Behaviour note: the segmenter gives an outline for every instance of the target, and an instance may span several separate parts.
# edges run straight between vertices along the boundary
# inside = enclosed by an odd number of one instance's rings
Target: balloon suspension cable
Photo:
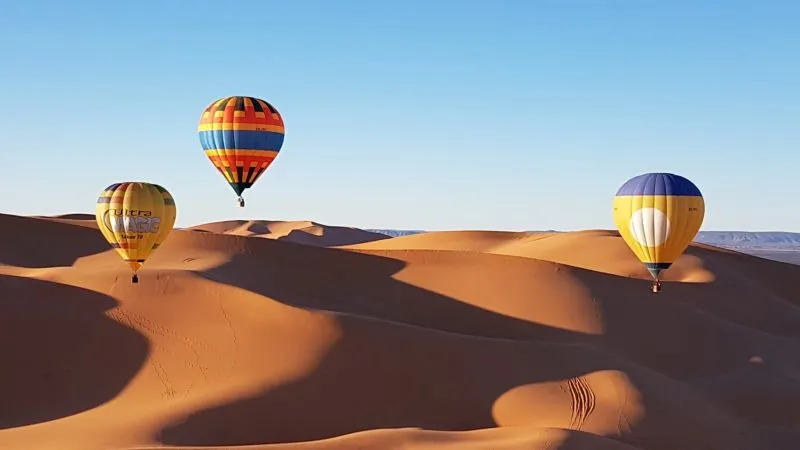
[[[135,284],[138,283],[139,279],[138,278],[138,274],[134,273],[132,276],[131,282]]]
[[[660,292],[662,288],[661,282],[660,280],[656,278],[653,282],[651,286],[651,291],[655,294]]]
[[[243,198],[242,197],[238,197],[238,202],[240,207],[244,207],[245,206],[245,202]]]

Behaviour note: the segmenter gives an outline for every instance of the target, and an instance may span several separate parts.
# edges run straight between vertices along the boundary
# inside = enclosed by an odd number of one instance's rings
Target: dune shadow
[[[465,303],[444,295],[392,278],[406,266],[405,262],[387,257],[335,249],[320,249],[300,244],[258,241],[250,254],[236,255],[226,264],[196,273],[202,277],[217,282],[236,286],[293,306],[354,314],[472,336],[557,342],[577,342],[591,337],[584,334],[532,322],[500,314]]]
[[[20,267],[39,268],[61,266],[71,266],[79,258],[112,250],[101,233],[96,229],[44,219],[0,214],[0,232],[13,237],[8,239],[0,250],[0,264],[6,264]]]
[[[343,230],[330,227],[327,227],[322,236],[317,236],[301,230],[293,230],[284,236],[277,237],[275,240],[324,247],[334,247],[339,246],[354,245],[381,240],[390,239],[390,237],[376,233],[370,234],[370,232],[359,230]]]
[[[749,250],[747,254],[764,259],[795,265],[800,265],[800,249],[785,250],[779,251],[763,250],[760,249],[756,250]]]
[[[69,220],[86,220],[95,221],[95,215],[86,213],[68,213],[64,214],[49,216],[35,216],[42,218],[64,219]]]
[[[141,367],[149,351],[149,345],[145,337],[105,316],[104,311],[114,308],[118,303],[110,297],[84,289],[51,282],[0,274],[0,354],[4,363],[0,374],[0,429],[29,425],[69,416],[98,406],[114,398],[128,383]]]
[[[430,333],[437,333],[446,342],[465,338],[374,321],[341,317],[342,336],[316,369],[305,377],[247,398],[197,412],[181,423],[164,428],[158,438],[163,444],[179,446],[210,445],[227,446],[319,440],[366,430],[415,427],[432,430],[464,431],[498,426],[491,412],[497,399],[515,387],[545,381],[562,380],[605,368],[588,363],[577,366],[569,364],[552,364],[542,369],[529,343],[475,339],[455,351],[442,352],[447,346]]]

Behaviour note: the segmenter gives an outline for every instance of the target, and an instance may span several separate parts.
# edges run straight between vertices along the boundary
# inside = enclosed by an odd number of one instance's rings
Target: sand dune
[[[334,246],[350,245],[379,240],[388,239],[386,235],[350,227],[331,226],[309,221],[278,221],[256,220],[234,220],[230,221],[216,222],[194,226],[188,229],[192,230],[239,236],[259,237],[325,247]]]
[[[355,250],[442,250],[490,253],[539,259],[616,275],[644,278],[650,276],[620,238],[618,232],[601,230],[588,230],[568,233],[542,232],[455,231],[423,233],[399,237],[387,240],[342,246],[343,248]],[[695,271],[696,265],[691,262],[692,258],[683,258],[677,266],[665,274],[667,280],[693,281],[692,276],[700,277],[695,281],[708,281],[708,275]]]
[[[96,221],[95,216],[91,214],[75,213],[69,213],[71,214],[66,214],[51,216],[31,216],[35,218],[47,220],[63,223],[82,226],[97,229],[98,227]]]
[[[0,230],[7,238],[0,247],[0,352],[5,370],[0,372],[0,449],[135,449],[176,448],[341,449],[788,449],[800,448],[800,297],[791,287],[800,267],[695,244],[670,272],[662,294],[650,295],[644,272],[616,233],[601,231],[549,234],[486,232],[432,233],[347,245],[347,239],[281,239],[295,233],[324,238],[332,228],[311,223],[234,221],[176,230],[146,264],[138,285],[130,284],[127,268],[86,219],[0,216]]]

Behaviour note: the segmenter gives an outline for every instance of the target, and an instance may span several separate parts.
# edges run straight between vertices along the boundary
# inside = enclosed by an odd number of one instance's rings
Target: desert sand
[[[692,245],[666,274],[663,293],[651,295],[647,273],[616,232],[600,230],[567,233],[437,232],[393,238],[352,228],[333,227],[311,222],[229,221],[176,230],[149,259],[134,286],[127,267],[101,236],[91,215],[69,214],[57,217],[0,216],[0,416],[0,449],[91,449],[221,448],[300,450],[365,449],[563,449],[580,450],[799,449],[800,441],[800,296],[795,288],[800,267],[703,245]]]

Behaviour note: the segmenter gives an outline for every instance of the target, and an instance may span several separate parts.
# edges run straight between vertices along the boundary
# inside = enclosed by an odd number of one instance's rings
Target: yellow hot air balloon
[[[705,204],[701,192],[691,181],[681,176],[669,173],[646,173],[628,180],[617,192],[613,202],[613,214],[616,225],[623,239],[647,269],[653,278],[652,292],[656,293],[661,291],[660,273],[669,267],[685,250],[697,234],[704,220]]]
[[[174,200],[167,190],[156,184],[141,182],[123,182],[110,185],[101,194],[96,203],[96,220],[100,230],[109,243],[130,266],[133,271],[132,282],[138,283],[137,271],[141,268],[152,251],[162,244],[172,230],[176,219],[176,208]]]

